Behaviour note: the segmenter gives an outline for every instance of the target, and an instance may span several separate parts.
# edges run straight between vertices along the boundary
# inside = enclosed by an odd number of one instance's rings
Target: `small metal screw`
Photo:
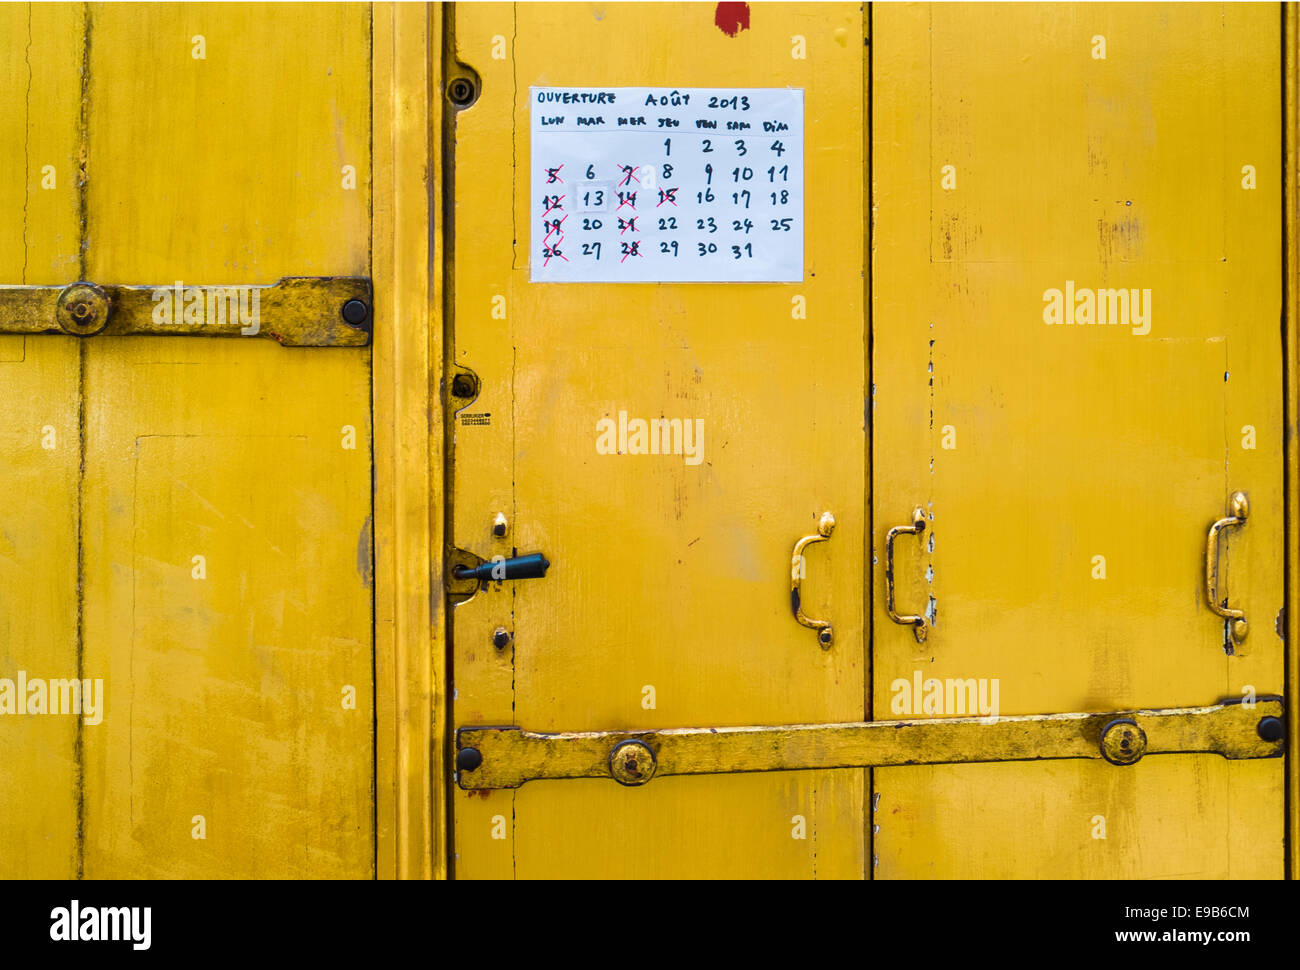
[[[1284,725],[1280,718],[1269,716],[1261,719],[1257,727],[1257,733],[1262,740],[1269,742],[1276,742],[1282,740],[1284,733]]]
[[[504,627],[498,627],[494,632],[492,640],[494,646],[498,649],[503,649],[510,644],[510,634]]]
[[[470,79],[463,77],[459,77],[452,80],[448,87],[448,97],[456,105],[463,106],[472,102],[475,94],[474,86]]]
[[[505,536],[507,531],[507,520],[503,513],[498,513],[494,520],[492,531],[493,535],[499,538]]]
[[[479,767],[482,763],[482,755],[478,750],[472,747],[469,747],[458,750],[456,760],[457,769],[461,771],[471,771]]]
[[[362,300],[353,298],[345,302],[341,309],[342,317],[347,324],[354,327],[359,327],[365,323],[369,315],[369,306]]]

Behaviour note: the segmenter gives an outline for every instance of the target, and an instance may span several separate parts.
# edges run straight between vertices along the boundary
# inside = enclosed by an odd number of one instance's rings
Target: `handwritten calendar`
[[[803,281],[803,90],[779,88],[737,89],[613,87],[531,87],[530,92],[531,169],[530,278],[533,282],[794,282]]]

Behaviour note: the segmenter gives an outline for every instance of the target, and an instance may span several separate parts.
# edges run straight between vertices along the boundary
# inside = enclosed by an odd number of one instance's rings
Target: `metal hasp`
[[[533,779],[610,778],[632,787],[661,776],[793,770],[1068,759],[1104,759],[1115,765],[1131,765],[1147,754],[1214,753],[1231,760],[1273,758],[1284,753],[1284,700],[1280,697],[1260,697],[1252,707],[1235,700],[1206,707],[1103,713],[1071,713],[991,718],[970,717],[857,723],[537,734],[515,727],[461,727],[456,733],[458,784],[465,790],[516,788]]]
[[[70,334],[83,337],[138,335],[168,336],[179,335],[227,337],[252,336],[270,337],[285,346],[365,346],[370,342],[373,314],[372,281],[363,277],[286,277],[270,285],[192,285],[181,282],[157,285],[110,285],[81,281],[64,286],[0,286],[0,334]]]

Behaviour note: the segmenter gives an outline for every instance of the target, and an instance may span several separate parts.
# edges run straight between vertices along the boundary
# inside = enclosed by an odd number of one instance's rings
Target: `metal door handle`
[[[817,534],[806,536],[798,540],[793,549],[791,571],[791,604],[794,617],[801,625],[818,631],[818,641],[824,649],[828,649],[833,643],[833,630],[830,622],[807,617],[801,610],[801,583],[804,572],[804,560],[803,551],[808,545],[828,540],[834,530],[835,522],[833,514],[828,511],[822,514],[819,520]]]
[[[1229,500],[1229,516],[1218,520],[1210,526],[1207,540],[1205,566],[1206,595],[1209,607],[1217,615],[1229,621],[1228,628],[1232,644],[1241,645],[1247,635],[1248,625],[1243,610],[1227,608],[1227,598],[1223,597],[1222,605],[1217,592],[1218,582],[1218,533],[1228,526],[1243,526],[1248,518],[1249,508],[1247,497],[1243,492],[1237,491],[1232,493]]]
[[[900,534],[923,534],[925,527],[925,518],[923,510],[919,506],[913,509],[913,524],[909,526],[899,526],[891,528],[886,535],[885,548],[886,559],[885,568],[886,596],[886,608],[890,619],[895,623],[912,626],[917,641],[922,642],[926,639],[927,625],[925,617],[920,615],[901,615],[896,611],[895,602],[894,571],[894,539]]]
[[[543,554],[536,553],[491,561],[484,561],[473,567],[462,565],[454,566],[453,574],[457,580],[499,581],[532,578],[544,578],[550,564]]]

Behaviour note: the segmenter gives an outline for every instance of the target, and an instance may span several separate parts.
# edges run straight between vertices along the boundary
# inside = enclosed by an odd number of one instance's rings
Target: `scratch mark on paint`
[[[373,515],[367,515],[359,534],[356,550],[356,567],[364,587],[368,590],[373,589],[373,571],[374,567],[372,534],[373,528]]]

